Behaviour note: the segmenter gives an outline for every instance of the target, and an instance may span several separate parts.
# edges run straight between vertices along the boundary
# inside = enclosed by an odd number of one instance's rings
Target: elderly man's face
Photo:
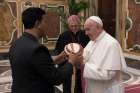
[[[98,35],[99,29],[97,23],[92,21],[93,20],[87,20],[84,25],[84,30],[85,28],[86,35],[88,35],[90,39],[94,41]]]
[[[75,33],[78,31],[79,31],[80,27],[80,23],[73,21],[72,21],[68,23],[69,27],[70,30]]]

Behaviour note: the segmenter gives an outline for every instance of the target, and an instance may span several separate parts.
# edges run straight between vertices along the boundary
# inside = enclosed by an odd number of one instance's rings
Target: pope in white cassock
[[[121,72],[126,69],[126,63],[120,46],[117,40],[115,39],[107,33],[105,31],[103,28],[103,24],[101,19],[99,17],[95,16],[90,16],[86,21],[84,25],[84,30],[85,28],[86,35],[88,35],[90,39],[90,41],[86,47],[85,46],[83,54],[84,62],[84,66],[83,77],[85,78],[85,82],[84,86],[85,90],[85,93],[124,93],[123,86],[121,86],[122,81]]]

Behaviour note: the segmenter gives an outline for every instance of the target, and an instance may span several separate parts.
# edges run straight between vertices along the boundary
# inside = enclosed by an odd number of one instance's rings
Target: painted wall
[[[17,39],[22,33],[24,31],[23,26],[21,20],[21,14],[23,10],[29,7],[33,6],[37,6],[42,8],[46,10],[48,15],[47,17],[48,19],[48,23],[46,23],[46,27],[48,28],[43,28],[49,31],[48,32],[46,38],[43,38],[39,41],[42,43],[46,45],[51,48],[51,46],[53,46],[56,40],[61,32],[63,28],[62,29],[62,24],[60,20],[60,17],[56,11],[60,9],[63,11],[65,11],[67,7],[66,4],[67,2],[64,0],[5,0],[7,1],[1,0],[0,3],[0,17],[1,15],[0,22],[0,41],[0,52],[7,52],[9,48],[9,47],[15,39]],[[48,41],[50,42],[47,42]]]

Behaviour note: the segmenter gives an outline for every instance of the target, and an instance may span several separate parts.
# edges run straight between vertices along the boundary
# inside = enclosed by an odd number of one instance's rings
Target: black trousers
[[[63,93],[72,93],[71,90],[72,77],[72,73],[71,75],[67,76],[64,80],[62,84],[63,86]],[[58,67],[62,67],[67,61],[64,62],[58,65]]]
[[[75,78],[75,84],[74,93],[82,93],[82,88],[81,75],[81,70],[80,69],[76,69],[76,71],[75,75],[76,73]]]
[[[82,89],[81,76],[81,70],[80,69],[76,69],[75,78],[75,82],[74,93],[82,93]],[[71,92],[72,80],[72,74],[66,78],[63,82],[63,93],[73,93]],[[60,64],[59,67],[60,67],[65,64],[63,63],[64,64]]]
[[[72,75],[68,77],[64,80],[63,85],[63,93],[71,93],[71,87],[72,79]]]

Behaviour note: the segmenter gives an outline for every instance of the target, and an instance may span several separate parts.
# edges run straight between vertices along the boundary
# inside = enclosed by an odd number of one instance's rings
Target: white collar
[[[105,36],[106,32],[103,30],[99,35],[94,41],[94,42],[98,42],[99,41]]]

